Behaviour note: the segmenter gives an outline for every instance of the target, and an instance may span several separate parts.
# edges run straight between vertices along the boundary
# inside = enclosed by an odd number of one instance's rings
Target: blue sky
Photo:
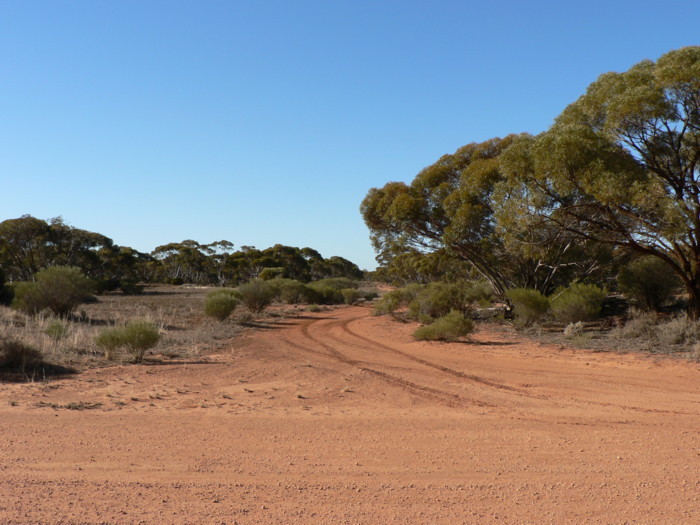
[[[655,59],[669,50],[699,43],[700,1],[485,2],[451,1],[178,1],[174,0],[64,1],[0,0],[0,221],[26,214],[45,219],[61,215],[69,225],[109,235],[116,243],[149,252],[159,245],[191,238],[203,243],[221,240],[264,248],[278,243],[316,249],[324,256],[341,255],[370,270],[375,258],[358,207],[369,189],[395,180],[410,181],[420,169],[465,144],[511,133],[541,131],[601,73],[625,70],[645,58]]]

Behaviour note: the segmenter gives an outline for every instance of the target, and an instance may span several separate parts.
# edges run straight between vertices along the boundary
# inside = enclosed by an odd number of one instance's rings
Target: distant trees
[[[4,270],[6,279],[11,282],[32,281],[41,269],[53,266],[72,266],[78,268],[96,283],[97,291],[110,291],[120,288],[127,293],[137,290],[136,282],[182,283],[220,285],[235,285],[260,277],[265,272],[265,277],[283,277],[307,282],[313,280],[335,277],[361,278],[364,274],[354,263],[336,256],[325,259],[316,250],[278,245],[262,250],[247,246],[235,251],[232,242],[221,240],[205,245],[193,240],[170,243],[159,246],[150,254],[142,253],[132,248],[115,245],[107,236],[68,226],[60,217],[46,221],[28,216],[0,221],[0,267]]]

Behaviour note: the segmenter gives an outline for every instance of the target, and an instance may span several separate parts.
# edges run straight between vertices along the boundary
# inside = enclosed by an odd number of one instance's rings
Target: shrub
[[[143,293],[144,289],[144,285],[137,282],[133,280],[122,280],[119,284],[119,288],[123,294],[128,295],[137,295]]]
[[[657,257],[647,256],[636,260],[623,268],[617,277],[618,287],[627,297],[633,299],[642,307],[649,310],[656,310],[669,300],[680,285],[680,280],[665,262]]]
[[[6,284],[5,279],[5,274],[2,268],[0,266],[0,305],[7,306],[11,304],[13,297],[13,291],[11,287]]]
[[[574,283],[568,288],[562,291],[552,299],[550,301],[552,313],[557,320],[566,324],[592,320],[598,317],[607,294],[605,290],[591,284]]]
[[[205,315],[212,317],[220,321],[227,319],[239,303],[238,294],[233,290],[223,289],[210,292],[207,296],[204,303],[204,311]]]
[[[121,346],[123,345],[123,328],[111,328],[102,331],[95,339],[95,343],[104,350],[105,358],[110,360],[113,359],[115,351]]]
[[[339,289],[319,281],[310,284],[309,287],[312,291],[310,296],[314,301],[318,303],[331,305],[332,304],[339,304],[343,302],[343,295],[340,288]]]
[[[239,286],[238,290],[241,302],[250,312],[258,314],[265,310],[273,302],[275,295],[274,288],[264,281],[258,280],[253,280]]]
[[[451,283],[434,282],[425,287],[416,294],[414,299],[409,304],[410,317],[423,322],[429,318],[435,319],[445,316],[452,310],[456,310],[466,315],[473,310],[475,303],[488,299],[493,292],[481,282],[474,283],[466,281]]]
[[[377,298],[379,297],[379,293],[376,290],[373,289],[369,290],[364,290],[362,293],[363,298],[367,301],[372,301]]]
[[[305,284],[297,280],[282,278],[275,278],[266,282],[274,289],[276,299],[287,304],[297,304],[307,302],[310,297],[310,290]]]
[[[15,309],[30,315],[34,315],[45,309],[46,305],[38,284],[35,282],[16,282],[13,286],[14,296],[11,305]]]
[[[342,295],[344,303],[348,305],[351,305],[358,301],[362,296],[359,290],[352,288],[346,288],[339,291]]]
[[[584,332],[585,327],[583,322],[580,321],[575,323],[571,323],[566,326],[564,330],[564,336],[569,339],[577,338],[577,337],[581,336]]]
[[[621,327],[616,329],[611,332],[611,337],[619,337],[628,339],[633,338],[639,338],[652,339],[656,337],[657,315],[652,312],[643,312],[631,310],[629,320]]]
[[[549,299],[537,290],[522,288],[515,288],[507,291],[507,296],[513,304],[516,318],[524,327],[529,327],[534,323],[541,320],[547,313],[550,307]]]
[[[404,297],[403,291],[399,289],[400,290],[395,290],[385,293],[375,305],[373,311],[374,315],[381,315],[392,314],[403,305]]]
[[[123,329],[123,344],[134,358],[134,362],[138,363],[142,361],[147,351],[155,346],[160,341],[161,336],[158,330],[154,324],[146,321],[129,321]]]
[[[310,283],[311,286],[315,286],[328,287],[332,288],[336,290],[341,290],[347,288],[359,288],[359,282],[347,278],[339,277],[335,277],[333,278],[329,278],[323,279]]]
[[[87,301],[94,288],[93,282],[89,279],[76,267],[60,266],[52,266],[36,273],[36,282],[18,283],[15,287],[15,297],[12,306],[31,315],[41,311],[46,308],[50,309],[56,316],[67,317],[78,305]]]
[[[319,305],[315,304],[311,304],[307,306],[306,310],[313,313],[319,312],[321,311],[321,307]]]
[[[43,364],[43,358],[40,350],[16,340],[0,340],[0,366],[6,368],[17,370],[24,372],[28,369],[33,369]]]
[[[147,351],[155,346],[160,341],[161,336],[158,330],[154,324],[147,321],[130,321],[124,327],[107,329],[98,335],[95,341],[97,345],[105,350],[105,357],[111,359],[115,350],[121,347],[125,347],[132,356],[135,363],[142,362]]]
[[[448,314],[437,319],[431,324],[419,327],[414,333],[414,337],[419,340],[440,340],[453,341],[460,337],[468,335],[474,331],[474,324],[472,320],[466,317],[463,313],[456,310],[451,310]]]
[[[672,319],[665,323],[658,324],[656,328],[656,332],[659,342],[666,346],[670,345],[691,344],[697,342],[700,337],[700,322],[691,320],[686,316],[681,316]]]
[[[58,320],[51,322],[45,330],[45,332],[50,338],[56,342],[66,337],[68,333],[68,328],[66,324]]]

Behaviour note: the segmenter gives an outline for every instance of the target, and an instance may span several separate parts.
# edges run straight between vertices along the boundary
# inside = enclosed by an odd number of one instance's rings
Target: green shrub
[[[348,288],[358,288],[360,283],[356,281],[347,278],[339,277],[332,278],[323,279],[310,283],[311,286],[315,286],[328,287],[332,288],[336,290],[340,290]]]
[[[115,278],[111,278],[107,279],[102,279],[95,281],[94,289],[95,293],[100,294],[117,290],[120,286],[120,281]]]
[[[79,268],[64,266],[52,266],[36,273],[36,282],[17,283],[14,290],[15,294],[13,302],[13,307],[31,315],[35,314],[47,308],[51,310],[57,316],[66,317],[73,311],[76,306],[89,300],[94,288],[94,283],[84,275]]]
[[[307,306],[306,310],[313,313],[319,312],[321,311],[321,307],[319,305],[315,304],[311,304]]]
[[[287,304],[298,304],[307,302],[310,298],[310,290],[305,284],[297,280],[282,278],[275,278],[266,282],[274,289],[276,299]]]
[[[372,289],[370,290],[363,290],[362,293],[363,298],[367,301],[372,301],[380,296],[377,290]]]
[[[321,281],[317,281],[309,284],[311,292],[310,296],[315,302],[329,305],[342,303],[344,300],[341,290]]]
[[[359,290],[352,288],[345,288],[340,291],[343,297],[344,303],[348,305],[352,305],[356,303],[362,296]]]
[[[144,289],[144,285],[139,283],[134,280],[122,280],[119,284],[119,288],[123,294],[128,295],[137,295],[143,293]]]
[[[0,266],[0,305],[9,306],[12,302],[14,294],[12,287],[7,285],[5,279],[6,279],[4,271]]]
[[[45,332],[53,341],[57,342],[66,337],[68,333],[68,328],[66,324],[58,320],[57,320],[50,323],[45,330]]]
[[[466,336],[473,332],[474,328],[474,324],[472,320],[467,317],[461,312],[456,310],[452,310],[448,314],[437,319],[431,324],[419,327],[414,333],[414,337],[418,340],[438,340],[453,341],[461,337]]]
[[[204,314],[220,321],[227,319],[239,303],[238,294],[233,290],[223,289],[210,292],[207,296],[204,303]]]
[[[258,280],[253,280],[239,286],[238,290],[241,302],[250,312],[258,314],[265,310],[273,302],[275,295],[274,288],[264,281]]]
[[[16,370],[23,372],[29,369],[35,369],[43,364],[43,357],[40,350],[19,341],[10,339],[11,340],[0,340],[0,367]]]
[[[540,320],[546,315],[550,307],[549,299],[537,290],[522,288],[513,288],[506,293],[513,305],[516,318],[524,327],[528,327]]]
[[[488,299],[492,294],[492,290],[479,282],[460,281],[452,283],[435,282],[428,285],[418,292],[409,304],[409,314],[411,318],[422,321],[428,317],[435,319],[445,316],[453,309],[466,315],[474,309],[475,304]]]
[[[15,309],[30,315],[35,315],[46,308],[44,298],[37,282],[17,282],[13,284],[13,299],[11,305]]]
[[[128,351],[134,357],[134,362],[138,363],[142,362],[146,352],[150,349],[157,345],[161,338],[159,331],[153,323],[145,321],[129,321],[123,329],[123,341]]]
[[[607,295],[606,291],[592,284],[574,283],[568,288],[560,292],[550,301],[552,313],[557,320],[567,324],[572,323],[589,321],[597,318],[600,314],[603,303]]]
[[[123,345],[123,328],[110,328],[104,330],[96,336],[95,343],[104,350],[105,358],[110,360],[114,358],[114,354],[117,349]]]
[[[96,344],[105,350],[105,357],[111,359],[118,348],[123,347],[131,354],[135,363],[142,362],[147,351],[155,346],[160,341],[161,336],[157,328],[153,323],[146,321],[130,321],[123,327],[112,328],[105,330],[98,335],[95,340]]]
[[[647,256],[636,260],[623,268],[617,278],[618,286],[621,292],[638,303],[641,307],[650,310],[657,310],[665,303],[671,299],[674,293],[680,287],[680,281],[678,277],[663,260],[652,256]]]

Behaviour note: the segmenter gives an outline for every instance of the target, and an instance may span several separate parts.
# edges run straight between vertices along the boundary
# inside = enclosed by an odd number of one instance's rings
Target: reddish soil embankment
[[[232,343],[231,351],[195,361],[110,367],[47,383],[0,384],[0,523],[491,523],[700,523],[700,366],[696,363],[541,346],[484,328],[474,336],[477,343],[436,344],[411,341],[412,327],[370,316],[368,308],[354,307],[284,321],[275,328],[250,333]]]

